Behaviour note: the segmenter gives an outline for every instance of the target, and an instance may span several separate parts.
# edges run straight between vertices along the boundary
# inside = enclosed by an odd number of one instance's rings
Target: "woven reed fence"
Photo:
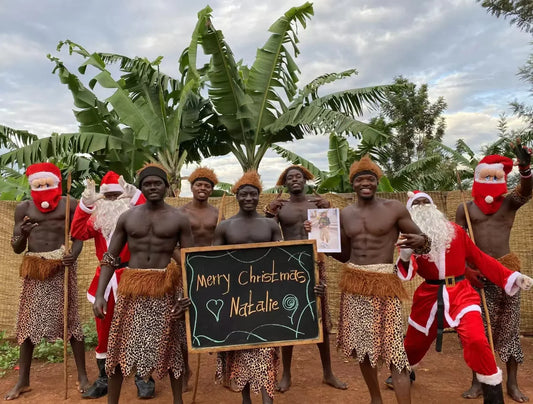
[[[14,222],[14,209],[17,202],[7,201],[0,201],[0,330],[5,330],[8,337],[13,337],[21,283],[18,273],[22,256],[13,253],[10,244]],[[518,211],[511,237],[511,248],[522,260],[522,272],[533,277],[533,254],[531,248],[533,241],[533,211],[532,204],[529,203]],[[88,322],[92,320],[92,308],[86,298],[86,290],[92,279],[97,264],[93,240],[85,242],[78,264],[79,304],[81,317],[83,322]],[[334,327],[337,326],[340,293],[338,285],[341,264],[328,257],[327,267],[328,273],[328,294]],[[454,219],[456,208],[462,202],[461,195],[457,190],[452,192],[429,192],[434,201],[442,211],[446,213],[450,219]],[[522,293],[521,316],[521,332],[526,335],[533,335],[533,291]],[[323,196],[328,199],[334,207],[342,208],[353,202],[353,194],[338,195],[334,194],[327,194]],[[226,218],[230,217],[238,211],[238,206],[234,197],[226,197],[224,201],[223,212]],[[407,199],[406,193],[384,193],[378,195],[384,198],[397,199],[405,203]],[[258,208],[259,211],[277,195],[274,194],[262,194]],[[189,198],[168,198],[167,202],[174,206],[181,206],[192,200]],[[421,281],[420,276],[404,284],[411,295]],[[410,309],[410,301],[404,305],[404,315],[406,320]],[[221,198],[212,198],[210,202],[215,206],[219,206]]]

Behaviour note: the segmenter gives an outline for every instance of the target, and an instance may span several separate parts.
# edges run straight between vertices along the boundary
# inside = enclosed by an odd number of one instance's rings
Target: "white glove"
[[[399,256],[402,261],[408,262],[413,252],[413,250],[409,248],[401,248],[400,251]]]
[[[138,190],[134,185],[127,183],[124,179],[122,175],[121,175],[118,180],[119,185],[124,189],[123,193],[119,196],[119,199],[125,198],[129,198],[130,199],[135,196],[135,195],[138,191]]]
[[[525,290],[530,290],[533,285],[533,279],[526,275],[521,274],[516,278],[515,283],[515,285],[519,287],[520,289]]]
[[[84,205],[88,208],[92,208],[98,200],[103,198],[104,196],[102,194],[96,193],[95,188],[95,184],[94,180],[90,179],[86,179],[86,187],[82,194],[81,200]]]

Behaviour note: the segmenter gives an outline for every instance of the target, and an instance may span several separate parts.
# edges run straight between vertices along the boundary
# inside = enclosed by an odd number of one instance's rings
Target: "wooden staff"
[[[463,190],[460,176],[458,170],[456,173],[464,211],[469,233],[471,240],[475,245],[475,239],[471,222],[470,217],[465,198]],[[490,346],[494,357],[495,355],[494,346],[489,313],[486,301],[485,293],[484,288],[480,288],[480,293],[484,311],[487,323],[488,337]]]
[[[196,399],[198,385],[200,366],[200,362],[201,354],[199,353],[195,356],[197,356],[196,370],[195,374],[193,390],[192,403],[194,404]],[[217,225],[219,224],[222,219],[223,215],[224,206],[225,200],[225,192],[222,197],[220,202],[217,220]]]
[[[68,294],[69,274],[69,270],[68,266],[65,266],[64,279],[64,314],[63,318],[64,322],[63,333],[63,359],[64,381],[64,399],[68,399],[68,381],[67,358],[68,322]],[[68,254],[70,249],[69,242],[70,202],[70,196],[69,196],[71,185],[71,174],[69,171],[67,179],[66,205],[65,210],[65,228],[64,237],[65,254]]]

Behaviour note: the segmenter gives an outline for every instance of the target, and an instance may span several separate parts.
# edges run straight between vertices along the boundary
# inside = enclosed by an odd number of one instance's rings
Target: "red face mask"
[[[32,198],[35,205],[41,212],[46,213],[55,210],[60,201],[62,192],[61,188],[58,185],[56,188],[52,188],[37,190],[32,189],[31,192]]]
[[[504,200],[504,196],[507,192],[506,176],[501,165],[490,165],[484,164],[477,167],[476,168],[472,191],[472,195],[474,198],[474,202],[485,215],[491,215],[497,212]]]

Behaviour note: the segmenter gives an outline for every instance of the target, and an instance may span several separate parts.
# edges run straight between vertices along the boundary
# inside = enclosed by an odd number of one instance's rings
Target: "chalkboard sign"
[[[322,330],[319,307],[314,290],[318,277],[318,272],[315,264],[316,248],[315,240],[306,240],[189,248],[182,249],[182,264],[185,296],[190,298],[191,304],[186,316],[188,347],[191,352],[216,351],[322,342]]]

